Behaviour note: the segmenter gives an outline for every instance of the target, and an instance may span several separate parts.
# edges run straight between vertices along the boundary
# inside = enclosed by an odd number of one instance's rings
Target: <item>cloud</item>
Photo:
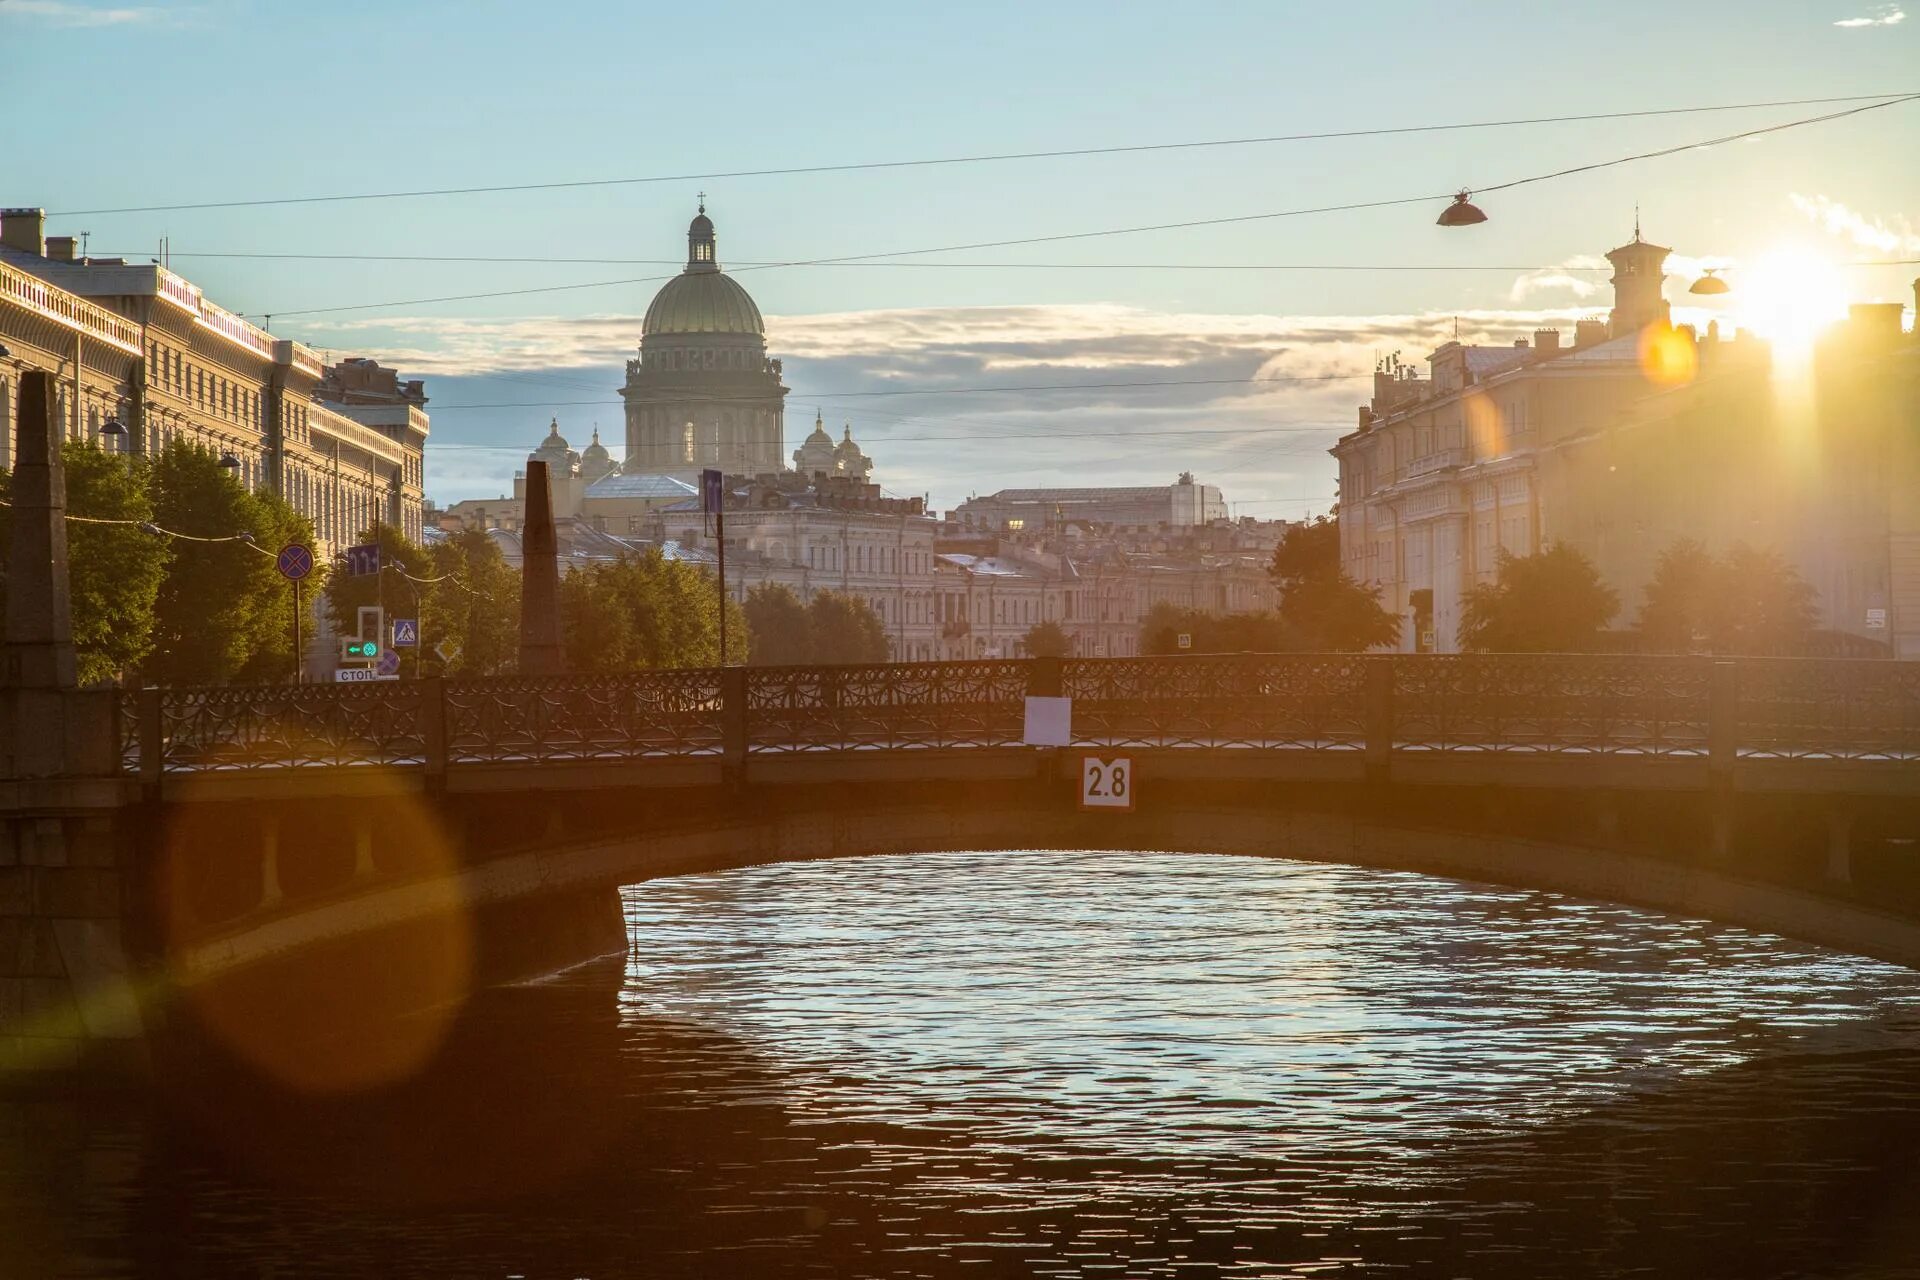
[[[1377,358],[1393,353],[1417,362],[1458,328],[1462,341],[1507,344],[1539,327],[1569,327],[1589,306],[1518,308],[1436,313],[1316,316],[1167,312],[1114,304],[897,309],[768,317],[769,341],[791,387],[785,447],[795,448],[819,409],[836,434],[844,421],[878,464],[877,478],[893,493],[930,493],[943,510],[973,492],[1025,484],[1163,484],[1187,469],[1260,514],[1297,516],[1332,502],[1335,469],[1326,447],[1351,427]],[[511,490],[511,476],[553,415],[577,448],[596,422],[617,454],[625,436],[616,391],[641,330],[639,315],[605,314],[585,317],[452,318],[424,317],[332,321],[307,326],[303,340],[378,357],[428,381],[433,423],[428,489],[441,502]],[[1030,388],[1084,383],[1134,384],[1040,390]]]
[[[1823,195],[1807,196],[1792,192],[1789,197],[1795,208],[1830,234],[1845,238],[1861,248],[1883,253],[1920,254],[1920,234],[1904,219],[1895,219],[1891,226],[1881,220],[1869,217]]]
[[[1832,25],[1841,28],[1863,28],[1895,26],[1903,22],[1906,16],[1903,10],[1893,5],[1882,5],[1875,9],[1872,16],[1855,17],[1836,21]]]
[[[0,0],[0,15],[38,20],[62,27],[87,28],[156,23],[168,20],[171,16],[165,9],[149,6],[115,7],[97,7],[75,3],[70,0]]]

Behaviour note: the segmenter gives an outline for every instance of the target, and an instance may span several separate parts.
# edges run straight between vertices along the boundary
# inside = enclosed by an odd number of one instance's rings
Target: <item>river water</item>
[[[628,890],[629,959],[477,996],[424,1076],[371,1097],[294,1099],[235,1078],[166,1096],[0,1099],[0,1276],[552,1278],[831,1276],[1920,1276],[1920,975],[1723,927],[1550,895],[1363,869],[1188,855],[1018,853],[930,855],[787,865],[651,883]]]

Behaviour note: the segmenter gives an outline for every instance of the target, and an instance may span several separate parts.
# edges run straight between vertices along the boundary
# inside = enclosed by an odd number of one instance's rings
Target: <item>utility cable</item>
[[[53,217],[96,216],[509,193],[744,178],[854,172],[1176,151],[1572,123],[1853,102],[1910,96],[1903,94],[1854,95],[1461,122],[1216,139],[876,161],[525,183],[115,207],[56,212]]]
[[[885,251],[788,261],[738,269],[734,274],[783,268],[882,260],[1038,244],[1048,244],[1125,235],[1232,225],[1305,216],[1443,202],[1456,193],[1443,193],[1349,202],[1230,216],[953,244],[917,249]],[[1592,162],[1469,189],[1483,194],[1741,141],[1920,100],[1920,93],[1912,93],[1842,110],[1737,132],[1699,141]],[[656,276],[312,308],[275,308],[271,312],[247,313],[288,317],[478,300],[661,282],[675,277]]]

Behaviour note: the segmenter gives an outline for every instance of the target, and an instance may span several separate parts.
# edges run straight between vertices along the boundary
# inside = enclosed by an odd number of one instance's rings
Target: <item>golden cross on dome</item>
[[[702,191],[698,193],[698,212],[704,215],[705,209],[705,205],[706,193]]]

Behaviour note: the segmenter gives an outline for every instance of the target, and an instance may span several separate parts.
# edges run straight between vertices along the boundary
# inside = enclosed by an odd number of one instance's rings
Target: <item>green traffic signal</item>
[[[347,656],[357,658],[375,658],[379,656],[380,648],[378,641],[349,641],[345,647]]]

